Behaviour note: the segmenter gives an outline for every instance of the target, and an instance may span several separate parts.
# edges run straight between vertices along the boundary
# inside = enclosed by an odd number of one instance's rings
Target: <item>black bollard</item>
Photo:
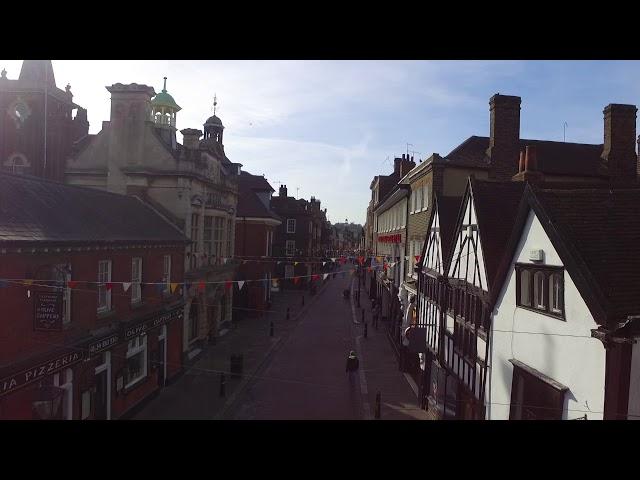
[[[287,307],[286,318],[286,320],[289,320],[290,318],[290,307]]]
[[[366,321],[364,324],[364,338],[367,338],[368,329]]]
[[[305,299],[303,294],[302,296],[302,306],[306,305],[305,304]]]
[[[224,397],[225,396],[225,392],[226,382],[224,373],[221,373],[220,378],[220,397]]]
[[[272,320],[270,323],[270,337],[273,337],[274,335],[274,323]]]
[[[376,396],[375,407],[375,419],[380,419],[381,409],[381,393],[377,392]]]
[[[362,323],[365,323],[365,311],[363,306],[362,311]]]

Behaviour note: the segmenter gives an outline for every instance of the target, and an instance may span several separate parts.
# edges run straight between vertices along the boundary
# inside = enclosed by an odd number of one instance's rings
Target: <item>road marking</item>
[[[372,418],[371,414],[371,410],[368,398],[368,389],[366,379],[364,372],[364,360],[362,352],[361,341],[362,336],[356,336],[356,349],[359,360],[359,370],[360,388],[363,399],[363,415],[365,420]],[[353,322],[355,324],[361,324],[357,320],[355,310],[355,306],[353,298],[354,284],[354,280],[351,281],[351,293],[350,297]]]

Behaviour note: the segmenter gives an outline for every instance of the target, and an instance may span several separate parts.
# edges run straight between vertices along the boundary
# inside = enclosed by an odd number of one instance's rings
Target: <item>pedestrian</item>
[[[349,375],[349,380],[352,385],[355,384],[356,377],[359,366],[359,361],[355,352],[355,351],[351,350],[347,359],[346,367],[346,371]]]
[[[378,304],[375,299],[373,300],[372,317],[373,325],[377,327],[378,322],[379,308]]]

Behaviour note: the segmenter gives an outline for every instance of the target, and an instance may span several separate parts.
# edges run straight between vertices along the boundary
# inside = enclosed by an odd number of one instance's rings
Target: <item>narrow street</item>
[[[254,383],[248,387],[225,417],[232,419],[331,419],[342,420],[362,418],[360,385],[351,388],[345,369],[347,353],[355,347],[354,333],[356,329],[353,324],[350,301],[342,298],[342,291],[351,284],[353,278],[348,271],[343,279],[341,274],[329,283],[324,291],[312,299],[314,303],[295,329],[276,352],[267,366],[260,372]]]

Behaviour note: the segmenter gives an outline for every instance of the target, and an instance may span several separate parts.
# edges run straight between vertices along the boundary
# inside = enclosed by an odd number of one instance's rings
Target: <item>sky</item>
[[[489,99],[494,93],[522,96],[521,138],[562,141],[565,121],[567,142],[603,143],[603,108],[610,103],[640,104],[640,61],[247,61],[177,60],[163,61],[52,60],[57,85],[62,90],[69,82],[76,103],[87,109],[91,133],[97,133],[110,114],[110,97],[105,87],[116,82],[146,84],[161,92],[164,76],[168,77],[167,90],[182,108],[177,117],[177,129],[200,128],[213,111],[214,93],[218,101],[216,112],[225,126],[224,137],[225,152],[231,161],[243,164],[243,169],[254,174],[264,174],[276,192],[281,184],[287,184],[289,196],[319,198],[331,221],[364,223],[371,193],[369,187],[373,176],[391,174],[394,158],[408,151],[417,159],[426,159],[434,152],[444,156],[471,135],[489,136]],[[0,60],[0,69],[6,68],[8,79],[18,78],[22,60]]]

